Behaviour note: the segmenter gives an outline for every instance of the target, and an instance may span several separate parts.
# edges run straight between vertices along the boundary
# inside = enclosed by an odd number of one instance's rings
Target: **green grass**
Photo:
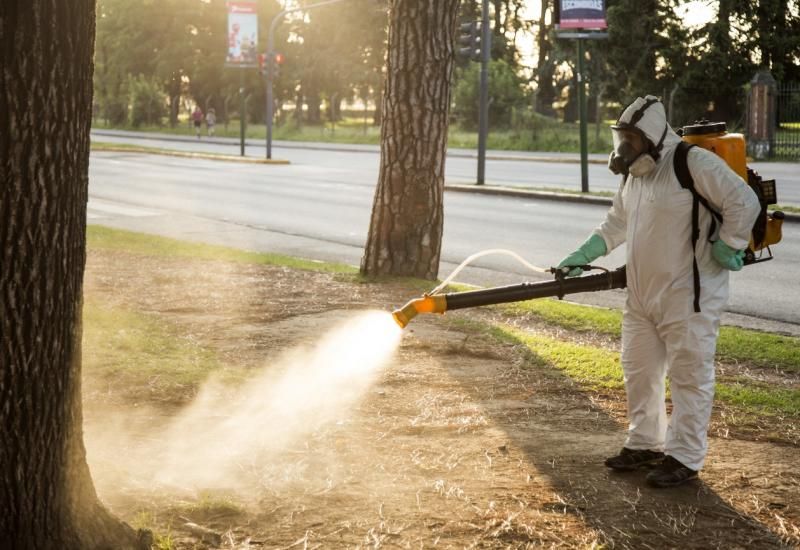
[[[178,336],[176,332],[156,318],[118,308],[103,306],[88,300],[84,307],[84,349],[87,371],[98,373],[135,392],[153,388],[154,381],[167,394],[176,389],[192,388],[219,366],[213,354]],[[241,251],[230,248],[182,241],[96,226],[88,226],[88,247],[132,252],[160,256],[200,258],[285,266],[294,269],[305,269],[351,274],[357,271],[352,267],[298,259],[286,256]],[[586,388],[620,390],[624,388],[618,352],[525,333],[504,325],[498,325],[486,329],[497,339],[527,346],[538,365],[551,365]],[[726,361],[800,372],[800,339],[731,327],[722,327],[718,344],[719,358]],[[621,331],[621,311],[546,299],[500,306],[510,314],[528,314],[549,324],[577,332],[593,332],[619,338]],[[774,388],[740,380],[718,382],[717,399],[749,412],[800,415],[800,391],[794,389]],[[427,291],[433,283],[426,281],[410,281]],[[452,285],[453,290],[464,290],[464,285]]]
[[[234,155],[223,155],[211,153],[203,153],[156,147],[125,143],[106,142],[93,140],[91,143],[91,148],[93,151],[116,150],[121,150],[135,152],[142,152],[160,154],[200,155],[212,157],[228,158]]]
[[[507,343],[522,344],[538,359],[538,365],[545,364],[555,367],[583,387],[590,389],[598,389],[602,388],[619,390],[624,388],[623,377],[619,359],[619,353],[596,347],[576,344],[548,337],[531,334],[502,324],[495,324],[488,330],[492,336]]]
[[[177,330],[157,317],[147,315],[119,306],[112,307],[98,303],[90,298],[86,300],[83,309],[83,357],[84,371],[94,382],[101,381],[114,387],[115,393],[129,399],[137,400],[147,396],[157,401],[180,402],[192,396],[196,388],[210,373],[219,369],[220,365],[214,353],[179,335]]]
[[[621,322],[622,316],[619,310],[582,305],[554,299],[541,299],[509,304],[502,308],[513,314],[528,314],[548,324],[575,331],[584,332],[594,332],[615,337],[621,337]]]
[[[619,353],[592,346],[575,344],[552,338],[530,334],[503,324],[494,324],[483,329],[490,335],[503,342],[524,346],[531,354],[530,358],[536,366],[552,366],[587,390],[624,390],[624,384]],[[800,416],[800,390],[772,387],[743,379],[717,381],[716,388],[716,399],[722,403],[737,408],[746,413],[755,414]]]
[[[772,211],[777,210],[789,213],[800,213],[800,207],[784,205],[775,205],[769,210]]]
[[[716,398],[727,404],[739,407],[748,412],[762,414],[776,414],[800,417],[800,390],[776,388],[758,384],[751,381],[732,381],[716,384]]]
[[[96,141],[91,141],[91,147],[92,151],[118,151],[140,153],[168,155],[173,156],[189,158],[196,158],[214,160],[241,162],[259,164],[289,164],[288,160],[270,159],[271,160],[249,156],[244,156],[220,154],[208,152],[171,149],[133,144]]]
[[[91,147],[93,150],[116,149],[121,149],[133,151],[149,151],[164,152],[172,152],[172,150],[156,147],[144,146],[136,144],[107,142],[91,140]]]
[[[717,349],[718,357],[724,361],[749,363],[759,367],[772,368],[795,372],[800,372],[800,338],[791,337],[724,326],[720,330]]]
[[[775,368],[790,372],[800,372],[800,338],[779,335],[727,326],[723,326],[720,331],[717,348],[718,358],[725,362],[743,363],[762,368]],[[619,338],[621,334],[622,313],[618,310],[588,306],[550,299],[521,302],[507,305],[502,308],[513,314],[527,313],[545,323],[566,329],[581,332],[592,332]]]
[[[92,248],[110,250],[118,250],[155,256],[178,257],[280,266],[296,269],[325,272],[348,275],[358,274],[358,268],[349,265],[302,259],[284,255],[240,250],[228,247],[191,242],[110,228],[98,225],[88,225],[87,230],[87,247]]]

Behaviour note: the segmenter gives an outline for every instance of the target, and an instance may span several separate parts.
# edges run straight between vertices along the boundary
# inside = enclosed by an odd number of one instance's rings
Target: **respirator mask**
[[[666,124],[658,144],[654,146],[641,129],[636,126],[643,116],[646,109],[659,101],[655,99],[650,99],[633,114],[629,122],[618,121],[612,128],[613,144],[614,148],[609,157],[608,167],[615,174],[629,174],[635,177],[641,177],[654,170],[661,151],[668,127]]]
[[[656,165],[656,159],[644,149],[650,149],[650,145],[646,138],[642,136],[637,139],[631,134],[635,132],[622,130],[613,130],[614,149],[610,154],[608,167],[615,174],[629,174],[635,177],[641,177],[652,171]]]

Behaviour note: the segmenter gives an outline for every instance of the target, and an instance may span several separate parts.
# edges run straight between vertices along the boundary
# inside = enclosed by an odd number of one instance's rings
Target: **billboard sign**
[[[233,67],[257,67],[258,23],[257,4],[253,1],[228,1],[227,5],[228,15],[228,50],[226,58],[226,65]]]
[[[556,23],[560,29],[603,29],[607,28],[605,12],[605,0],[556,0]]]

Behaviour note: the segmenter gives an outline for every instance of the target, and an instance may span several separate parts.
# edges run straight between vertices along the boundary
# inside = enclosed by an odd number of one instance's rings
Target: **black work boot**
[[[687,467],[672,456],[667,455],[659,467],[655,470],[647,474],[646,480],[649,485],[658,488],[666,488],[678,486],[698,477],[698,472]]]
[[[608,458],[605,462],[605,466],[616,471],[632,471],[641,467],[656,466],[664,459],[664,453],[659,451],[645,450],[635,450],[623,447],[619,455]]]

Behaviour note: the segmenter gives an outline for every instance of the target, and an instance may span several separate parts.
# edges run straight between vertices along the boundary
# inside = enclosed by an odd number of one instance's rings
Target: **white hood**
[[[663,149],[665,150],[674,146],[682,140],[667,123],[665,110],[663,105],[659,100],[648,107],[644,112],[642,117],[636,125],[647,137],[653,144],[657,146],[664,132],[665,124],[667,128],[667,132],[664,138]],[[643,98],[639,97],[625,109],[619,119],[618,124],[630,123],[634,113],[650,100],[658,100],[655,96],[649,95]]]

